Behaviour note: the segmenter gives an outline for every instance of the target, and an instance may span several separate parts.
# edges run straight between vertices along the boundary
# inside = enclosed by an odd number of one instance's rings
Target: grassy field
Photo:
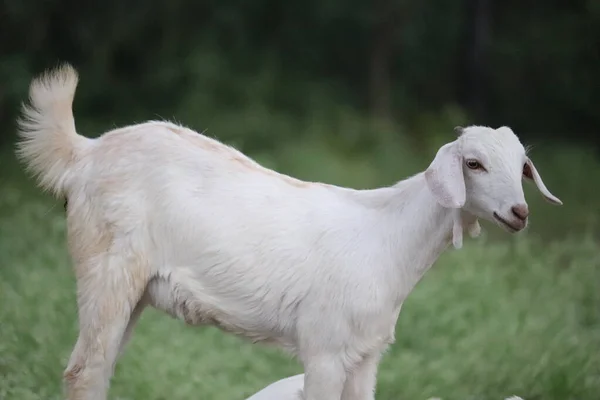
[[[564,151],[535,161],[549,186],[566,204],[561,209],[542,203],[534,189],[526,189],[532,212],[532,227],[528,232],[510,237],[487,223],[482,238],[467,241],[463,250],[446,252],[406,301],[398,322],[397,340],[383,360],[378,378],[378,400],[424,400],[434,396],[447,400],[500,400],[515,394],[526,400],[598,400],[600,394],[600,245],[596,239],[597,197],[593,197],[599,169],[588,156]],[[0,182],[0,400],[61,399],[61,375],[77,335],[74,279],[65,246],[65,225],[62,204],[38,193],[6,154],[0,156],[2,175]],[[110,399],[183,400],[194,399],[241,400],[271,382],[302,371],[298,363],[273,349],[255,346],[211,328],[188,328],[182,323],[151,310],[144,314],[124,357],[119,362],[111,390]],[[356,186],[389,183],[424,167],[426,159],[400,167],[396,157],[409,157],[409,152],[399,153],[389,146],[377,157],[347,161],[315,148],[292,146],[292,150],[282,149],[275,161],[265,157],[260,160],[297,176]]]

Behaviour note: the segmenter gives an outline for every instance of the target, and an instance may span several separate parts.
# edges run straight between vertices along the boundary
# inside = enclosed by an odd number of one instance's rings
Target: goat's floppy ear
[[[532,161],[528,158],[524,166],[523,171],[523,176],[529,180],[533,180],[539,190],[547,201],[553,204],[558,205],[563,205],[562,201],[551,193],[546,187],[541,177],[535,167]]]
[[[438,151],[434,159],[425,172],[425,178],[428,186],[434,197],[439,204],[446,208],[460,208],[464,206],[466,199],[466,192],[461,160],[456,141],[442,146]]]

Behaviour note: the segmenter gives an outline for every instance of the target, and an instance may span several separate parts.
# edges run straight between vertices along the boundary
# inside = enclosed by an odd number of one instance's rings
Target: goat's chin
[[[514,234],[521,232],[528,226],[528,220],[522,221],[516,221],[505,218],[496,213],[493,213],[493,222],[504,230],[509,233]]]

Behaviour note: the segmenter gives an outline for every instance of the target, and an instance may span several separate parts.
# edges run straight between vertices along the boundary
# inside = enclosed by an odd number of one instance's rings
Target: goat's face
[[[532,180],[547,201],[560,206],[561,201],[549,192],[518,138],[509,127],[502,127],[495,130],[487,127],[473,126],[466,128],[459,128],[460,134],[457,140],[441,147],[425,174],[428,186],[436,199],[445,208],[460,208],[480,218],[495,222],[510,233],[519,232],[527,226],[529,212],[522,185],[522,178]]]

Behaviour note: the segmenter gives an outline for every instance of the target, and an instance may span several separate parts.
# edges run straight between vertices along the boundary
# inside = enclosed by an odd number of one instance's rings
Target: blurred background
[[[80,81],[74,106],[77,130],[92,138],[110,129],[150,119],[172,120],[235,146],[266,166],[300,178],[360,188],[389,185],[427,167],[440,145],[455,139],[454,125],[510,126],[531,149],[530,155],[551,191],[565,202],[561,208],[546,204],[532,185],[524,184],[532,215],[528,231],[514,237],[485,222],[482,237],[444,255],[406,302],[398,323],[397,341],[381,363],[377,399],[501,399],[516,394],[527,400],[600,399],[600,228],[598,195],[600,191],[600,0],[545,1],[487,0],[362,0],[198,0],[108,0],[101,2],[62,0],[3,0],[0,4],[0,274],[0,399],[61,399],[61,376],[77,334],[74,279],[65,245],[63,203],[39,191],[14,158],[15,119],[33,76],[66,60],[79,69]],[[111,399],[244,399],[270,382],[301,371],[298,362],[272,349],[254,346],[211,328],[188,328],[166,316],[148,310],[141,321],[113,380]]]

